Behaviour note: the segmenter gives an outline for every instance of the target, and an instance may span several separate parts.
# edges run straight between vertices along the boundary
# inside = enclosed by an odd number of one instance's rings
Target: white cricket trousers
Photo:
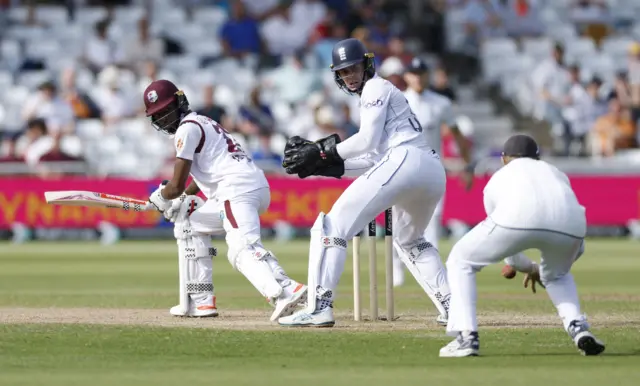
[[[213,235],[221,235],[227,233],[233,229],[238,231],[245,237],[251,239],[260,239],[260,220],[259,216],[268,209],[270,202],[270,188],[262,188],[242,194],[229,200],[223,200],[210,199],[206,201],[202,208],[195,211],[189,218],[192,230],[198,233]]]
[[[445,171],[436,153],[429,148],[419,148],[412,146],[400,146],[389,150],[383,158],[368,171],[353,182],[341,195],[325,218],[324,235],[350,240],[378,215],[388,208],[393,208],[393,219],[394,237],[401,246],[410,249],[418,241],[423,240],[423,233],[434,212],[436,206],[444,194],[446,186]],[[320,270],[319,284],[334,293],[343,271],[347,253],[346,249],[334,248],[327,248]]]
[[[464,236],[454,246],[446,263],[451,294],[450,308],[447,333],[453,336],[462,331],[477,331],[476,304],[477,297],[476,286],[476,273],[488,265],[499,262],[504,258],[517,269],[526,269],[533,263],[526,257],[520,253],[525,250],[536,249],[541,251],[540,275],[547,292],[556,307],[566,329],[572,320],[582,320],[577,291],[570,269],[577,258],[581,256],[584,249],[584,239],[553,231],[513,229],[499,226],[488,217]]]

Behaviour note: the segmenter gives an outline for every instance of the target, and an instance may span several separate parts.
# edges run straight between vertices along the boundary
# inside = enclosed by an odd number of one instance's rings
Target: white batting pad
[[[272,269],[266,259],[270,258],[270,253],[257,243],[252,243],[234,229],[227,233],[226,239],[229,247],[228,254],[229,261],[233,267],[243,274],[260,293],[263,296],[270,299],[279,297],[282,293],[282,285],[278,282]]]
[[[308,281],[307,283],[308,289],[308,295],[307,308],[308,312],[313,313],[316,309],[316,300],[318,295],[318,287],[320,284],[320,279],[322,264],[325,257],[325,249],[331,247],[335,247],[346,250],[348,242],[344,239],[336,237],[329,237],[324,235],[324,222],[325,214],[321,211],[311,229],[309,256]]]
[[[451,294],[447,279],[447,273],[443,263],[437,250],[428,242],[423,239],[410,249],[406,250],[400,246],[398,242],[394,239],[394,245],[399,257],[432,301],[440,313],[444,315],[448,314],[449,299]]]

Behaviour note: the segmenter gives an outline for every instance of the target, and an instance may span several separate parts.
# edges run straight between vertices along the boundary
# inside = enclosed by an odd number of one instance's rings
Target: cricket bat
[[[129,211],[148,211],[156,208],[149,201],[141,200],[128,197],[114,195],[105,193],[85,191],[68,190],[70,191],[49,191],[44,193],[45,199],[48,204],[68,206],[98,207],[113,208]]]

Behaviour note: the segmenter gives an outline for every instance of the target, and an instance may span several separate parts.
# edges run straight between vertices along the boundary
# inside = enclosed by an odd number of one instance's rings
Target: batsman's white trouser
[[[231,265],[245,276],[264,297],[272,301],[282,295],[284,287],[289,287],[293,283],[279,264],[274,254],[264,248],[261,240],[260,227],[260,214],[267,210],[270,203],[270,189],[262,188],[238,196],[226,201],[209,200],[199,209],[191,215],[190,220],[193,231],[198,234],[225,234],[226,241],[228,246],[228,258]]]
[[[542,254],[540,269],[541,280],[565,325],[565,330],[572,320],[582,320],[577,290],[570,271],[571,266],[584,250],[584,240],[568,235],[550,231],[512,229],[499,226],[488,217],[464,236],[454,246],[447,261],[448,280],[451,288],[451,296],[447,334],[454,336],[461,331],[477,331],[476,306],[476,273],[489,264],[497,263],[506,258],[511,263],[518,265],[517,269],[522,269],[531,262],[520,252],[529,249],[539,249]]]
[[[444,169],[438,157],[429,149],[422,149],[410,146],[400,146],[389,150],[372,168],[353,182],[343,193],[326,216],[320,215],[311,231],[308,284],[309,288],[308,307],[312,313],[316,307],[316,296],[330,301],[333,297],[340,277],[343,271],[347,253],[347,240],[351,239],[379,214],[391,206],[393,210],[393,227],[399,230],[394,237],[398,245],[409,250],[424,241],[423,232],[432,216],[434,209],[444,194],[446,181]]]

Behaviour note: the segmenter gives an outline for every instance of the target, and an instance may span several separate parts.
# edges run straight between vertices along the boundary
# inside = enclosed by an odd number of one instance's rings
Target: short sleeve
[[[197,148],[204,134],[203,130],[198,125],[191,123],[186,123],[181,125],[175,135],[174,141],[176,152],[176,157],[192,161],[194,157]]]

